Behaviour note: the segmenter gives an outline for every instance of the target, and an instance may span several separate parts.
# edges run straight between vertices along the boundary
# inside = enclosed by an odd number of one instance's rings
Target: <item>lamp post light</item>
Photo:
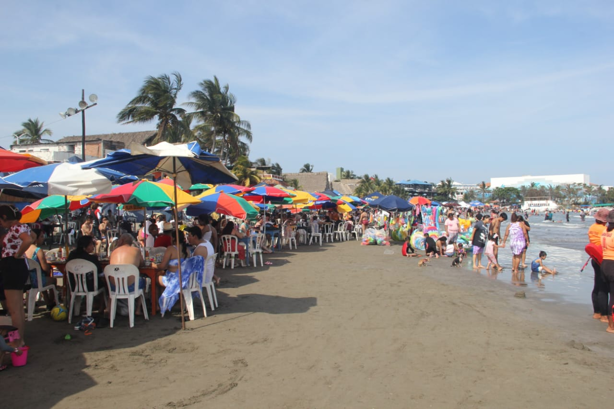
[[[96,94],[92,94],[88,97],[91,104],[88,104],[85,100],[85,93],[82,89],[82,100],[78,103],[79,109],[72,108],[68,108],[63,114],[61,111],[60,115],[63,119],[67,117],[72,116],[81,112],[82,116],[82,160],[85,161],[85,137],[86,133],[85,120],[85,110],[97,105],[98,98]]]

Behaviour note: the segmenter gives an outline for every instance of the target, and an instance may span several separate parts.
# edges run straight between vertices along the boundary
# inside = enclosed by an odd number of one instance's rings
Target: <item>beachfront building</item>
[[[519,188],[523,186],[529,186],[534,183],[537,187],[542,186],[546,187],[550,185],[555,186],[571,184],[583,184],[590,185],[590,176],[585,174],[570,174],[566,175],[533,176],[501,177],[491,178],[491,190],[500,187],[510,187]]]
[[[476,197],[480,197],[480,187],[476,184],[465,184],[454,181],[453,186],[456,190],[455,196],[455,200],[459,201],[463,200],[464,195],[469,192],[474,192],[476,195]],[[491,193],[488,192],[487,196]]]
[[[429,182],[416,180],[409,180],[405,181],[397,182],[396,185],[403,187],[410,197],[421,196],[429,198],[433,198],[436,192],[435,188],[433,184]]]
[[[293,179],[297,180],[301,190],[312,192],[321,192],[325,190],[329,190],[331,186],[328,172],[322,171],[324,172],[314,172],[292,173],[284,173],[283,176],[286,181],[289,181]]]
[[[85,150],[86,160],[91,160],[106,157],[107,154],[117,150],[127,148],[131,142],[142,144],[151,144],[158,131],[143,131],[141,132],[132,132],[108,134],[89,135],[85,137]],[[82,147],[82,136],[70,136],[61,138],[57,141],[42,142],[34,144],[15,144],[10,146],[10,151],[18,153],[27,153],[38,157],[45,160],[50,163],[59,162],[67,162],[74,157],[81,159]]]

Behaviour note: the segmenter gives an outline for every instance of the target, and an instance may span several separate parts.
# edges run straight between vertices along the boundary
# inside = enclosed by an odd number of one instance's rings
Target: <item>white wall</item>
[[[537,176],[502,177],[500,178],[491,178],[491,189],[494,189],[498,187],[515,187],[517,188],[524,185],[529,185],[533,182],[537,183],[540,186],[571,184],[575,183],[584,184],[590,184],[590,179],[589,175],[583,174],[572,174],[570,175],[559,175]]]

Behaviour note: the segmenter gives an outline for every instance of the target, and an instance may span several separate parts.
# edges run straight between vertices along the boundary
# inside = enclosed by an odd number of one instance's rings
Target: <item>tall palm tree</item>
[[[235,112],[236,97],[229,90],[229,84],[222,86],[215,75],[213,80],[205,80],[199,83],[200,89],[192,92],[189,96],[192,101],[185,103],[196,111],[191,114],[204,125],[201,130],[208,144],[207,148],[213,153],[216,149],[218,144],[222,145],[221,150],[224,160],[232,162],[237,160],[246,149],[241,144],[243,139],[252,142],[251,124],[247,121],[242,120]]]
[[[261,180],[257,172],[257,170],[252,168],[252,164],[246,156],[240,156],[235,163],[232,171],[238,179],[237,184],[246,186],[250,186],[259,183]]]
[[[47,135],[52,136],[52,132],[49,128],[44,128],[44,122],[39,122],[39,119],[37,118],[33,120],[30,118],[21,124],[22,129],[14,132],[13,136],[15,139],[15,143],[19,144],[22,139],[25,140],[26,143],[35,144],[40,142],[43,136]]]
[[[147,123],[157,118],[157,126],[158,132],[153,142],[160,142],[166,139],[165,133],[168,127],[178,126],[180,119],[185,113],[184,109],[176,107],[177,99],[178,94],[182,88],[182,76],[175,71],[172,75],[174,79],[165,74],[156,77],[148,76],[145,80],[136,97],[131,100],[117,115],[118,122],[123,124],[134,123]]]
[[[298,171],[301,173],[312,173],[314,168],[314,166],[308,163],[307,163],[303,165],[303,167]]]
[[[357,178],[356,174],[351,170],[347,170],[342,172],[341,177],[343,179],[353,179]]]
[[[448,178],[445,180],[441,180],[440,184],[436,187],[437,191],[438,194],[445,200],[450,200],[456,192],[456,189],[453,184],[453,180],[452,178]]]
[[[283,172],[281,165],[278,163],[273,163],[271,166],[271,171],[270,169],[271,174],[279,176],[281,176]]]
[[[367,174],[364,174],[360,180],[354,192],[356,196],[364,197],[365,196],[375,191],[371,177]]]
[[[165,136],[165,140],[170,143],[186,143],[195,140],[195,132],[191,129],[192,117],[188,115],[186,115],[175,124],[167,127]]]

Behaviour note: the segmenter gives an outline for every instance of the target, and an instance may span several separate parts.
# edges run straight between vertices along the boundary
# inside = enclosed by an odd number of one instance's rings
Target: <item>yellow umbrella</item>
[[[284,188],[279,188],[282,190],[290,194],[294,194],[295,196],[289,198],[291,199],[293,204],[306,203],[317,200],[317,198],[307,192],[298,190],[291,190]]]

